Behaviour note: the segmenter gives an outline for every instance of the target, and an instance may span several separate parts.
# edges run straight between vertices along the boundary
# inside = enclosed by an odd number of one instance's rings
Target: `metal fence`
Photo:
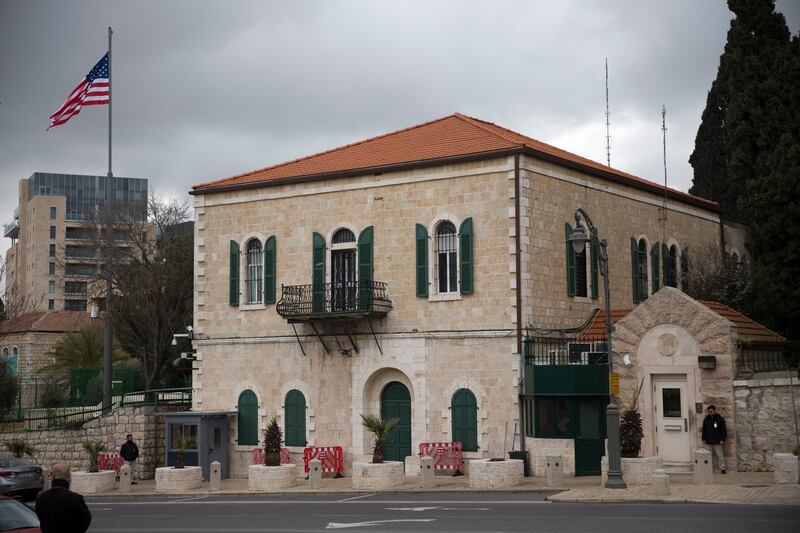
[[[105,413],[101,405],[72,407],[37,408],[23,410],[17,417],[12,419],[0,420],[0,432],[31,431],[73,428],[77,429],[87,422],[113,412],[121,408],[126,407],[169,405],[192,405],[192,388],[182,388],[180,389],[157,389],[127,393],[113,398],[111,410]]]
[[[800,368],[800,341],[790,341],[785,344],[771,344],[741,343],[737,344],[736,367],[738,374],[783,371]]]
[[[607,343],[605,337],[590,338],[584,337],[540,337],[530,336],[524,339],[525,365],[596,365],[608,363]]]

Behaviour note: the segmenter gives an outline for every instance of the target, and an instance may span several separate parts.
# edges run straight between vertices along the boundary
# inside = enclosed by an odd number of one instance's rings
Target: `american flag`
[[[65,123],[74,116],[80,113],[83,106],[94,105],[104,105],[109,103],[109,67],[108,52],[102,58],[81,81],[69,95],[60,109],[50,116],[51,122],[48,129]]]

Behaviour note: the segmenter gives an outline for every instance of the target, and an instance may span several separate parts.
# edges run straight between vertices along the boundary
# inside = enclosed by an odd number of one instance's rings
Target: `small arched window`
[[[355,243],[355,237],[354,233],[350,230],[346,228],[342,228],[335,232],[332,238],[332,244]]]
[[[284,408],[285,410],[285,442],[286,446],[306,446],[306,405],[304,396],[299,390],[291,390],[286,395]]]
[[[637,244],[637,270],[636,274],[638,294],[639,301],[641,302],[647,299],[649,294],[648,289],[648,281],[647,242],[642,237]]]
[[[477,436],[477,403],[474,394],[468,389],[459,389],[454,394],[451,401],[452,433],[452,441],[462,443],[462,451],[478,451]]]
[[[258,402],[255,393],[251,390],[245,390],[240,394],[237,407],[238,419],[238,438],[237,443],[240,445],[257,445],[259,440],[258,435]]]
[[[458,290],[458,250],[457,233],[454,224],[448,221],[441,221],[436,228],[435,252],[436,264],[435,270],[436,276],[436,286],[439,293],[456,293]]]
[[[263,255],[261,243],[256,238],[248,242],[246,250],[246,270],[247,300],[248,304],[256,304],[262,302],[263,286]]]

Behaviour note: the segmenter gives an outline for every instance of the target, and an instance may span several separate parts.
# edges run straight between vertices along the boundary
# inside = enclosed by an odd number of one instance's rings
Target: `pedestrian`
[[[70,478],[70,466],[65,464],[56,464],[52,470],[52,487],[38,495],[35,506],[35,511],[39,519],[42,533],[83,533],[88,530],[91,520],[91,514],[82,496],[69,490]]]
[[[717,457],[721,474],[726,474],[726,466],[724,454],[724,442],[727,437],[727,432],[725,420],[721,415],[717,413],[714,405],[707,406],[707,415],[703,421],[702,432],[702,439],[703,443],[708,445]]]
[[[120,456],[124,459],[126,464],[130,467],[131,479],[131,484],[138,484],[134,479],[134,464],[139,455],[139,451],[138,447],[133,440],[132,434],[127,434],[126,441],[122,446],[120,450]]]

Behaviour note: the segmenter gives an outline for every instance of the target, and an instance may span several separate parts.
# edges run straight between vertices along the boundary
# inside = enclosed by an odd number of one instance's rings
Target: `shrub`
[[[375,440],[373,452],[373,459],[372,463],[378,464],[383,463],[385,441],[389,436],[398,426],[400,422],[400,418],[391,418],[386,420],[374,415],[365,415],[361,414],[362,424],[365,428],[373,434]]]
[[[12,374],[7,368],[7,364],[5,360],[0,360],[0,418],[6,413],[13,410],[17,403],[19,391],[19,381],[16,375]]]
[[[280,466],[280,455],[283,438],[282,430],[278,424],[276,417],[272,417],[265,433],[264,445],[265,451],[265,466]]]
[[[53,408],[65,406],[68,402],[69,397],[67,387],[63,384],[59,382],[56,378],[50,377],[45,380],[42,389],[39,401],[39,406],[45,408]]]
[[[30,445],[26,442],[22,440],[13,440],[5,443],[4,444],[5,449],[11,453],[15,457],[20,458],[25,455],[32,457],[35,452],[34,447]]]
[[[105,450],[105,445],[101,442],[87,442],[83,444],[84,449],[90,457],[90,464],[88,472],[98,472],[98,454]]]
[[[632,458],[638,457],[641,447],[641,442],[643,438],[642,417],[638,410],[638,401],[644,381],[643,379],[638,389],[629,402],[623,407],[623,411],[620,423],[620,439],[621,457]]]

